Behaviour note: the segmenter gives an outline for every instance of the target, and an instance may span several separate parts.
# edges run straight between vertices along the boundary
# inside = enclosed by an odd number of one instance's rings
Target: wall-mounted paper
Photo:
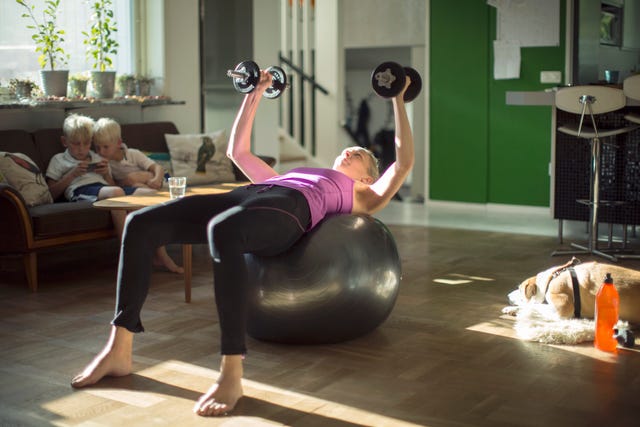
[[[493,44],[494,50],[494,79],[516,79],[520,77],[520,64],[521,60],[520,55],[520,47],[517,41],[511,41],[495,40]]]
[[[560,0],[487,0],[487,4],[497,8],[497,38],[501,40],[519,41],[521,47],[550,46],[559,46],[560,38]]]

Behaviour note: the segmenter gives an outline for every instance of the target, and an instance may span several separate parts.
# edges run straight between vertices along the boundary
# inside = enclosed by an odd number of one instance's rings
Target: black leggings
[[[123,233],[118,272],[118,285],[115,318],[111,324],[124,327],[132,332],[144,331],[140,317],[140,313],[148,292],[153,254],[157,247],[171,243],[192,244],[208,243],[214,263],[214,289],[221,330],[221,354],[246,354],[245,338],[246,328],[248,279],[244,254],[275,255],[288,249],[304,234],[310,221],[309,205],[301,192],[288,188],[266,185],[248,185],[223,194],[189,196],[139,210],[128,215]]]

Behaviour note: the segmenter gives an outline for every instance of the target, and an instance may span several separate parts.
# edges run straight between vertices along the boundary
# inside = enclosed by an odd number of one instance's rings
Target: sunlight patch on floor
[[[521,340],[516,334],[515,329],[509,324],[513,324],[514,320],[511,316],[501,316],[501,318],[493,321],[483,322],[477,324],[466,328],[467,330],[500,336],[530,343],[536,345],[543,345],[556,348],[609,363],[616,363],[617,359],[617,355],[600,351],[594,348],[592,343],[587,343],[575,345],[569,345],[547,344]]]
[[[472,283],[476,281],[483,281],[487,282],[491,281],[495,281],[495,279],[478,276],[471,276],[463,274],[455,273],[451,273],[446,275],[455,278],[437,278],[432,281],[435,283],[450,285],[458,285],[463,284]]]
[[[166,404],[170,401],[183,400],[191,406],[195,401],[190,401],[190,395],[198,396],[205,392],[219,375],[219,371],[175,360],[168,360],[137,370],[131,377],[138,378],[127,382],[127,386],[135,387],[137,383],[151,380],[154,390],[134,390],[108,383],[101,388],[100,384],[74,392],[64,397],[47,402],[43,407],[61,417],[61,421],[72,421],[78,417],[79,399],[86,408],[88,399],[95,399],[90,406],[106,408],[121,404],[124,411],[128,407],[146,408],[161,404]],[[246,397],[284,408],[311,416],[317,416],[354,426],[372,425],[402,427],[418,427],[419,425],[365,410],[280,388],[247,379],[243,379],[243,386]],[[241,414],[233,415],[223,418],[248,425],[282,425],[267,418]],[[159,386],[172,388],[177,391],[169,394],[158,390]]]

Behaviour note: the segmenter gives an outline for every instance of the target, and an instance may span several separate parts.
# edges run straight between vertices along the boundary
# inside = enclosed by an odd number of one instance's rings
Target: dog
[[[640,325],[640,271],[627,268],[616,265],[594,262],[581,263],[575,257],[564,265],[552,267],[522,282],[517,289],[509,294],[509,301],[515,306],[520,306],[531,303],[547,303],[552,306],[561,318],[594,318],[595,312],[595,301],[596,295],[607,273],[610,273],[620,298],[619,307],[619,318],[635,325]],[[574,287],[571,270],[574,270],[579,292],[579,299],[574,298]]]

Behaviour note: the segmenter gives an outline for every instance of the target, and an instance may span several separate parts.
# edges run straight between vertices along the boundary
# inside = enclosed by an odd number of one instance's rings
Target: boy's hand
[[[108,161],[105,159],[102,160],[96,164],[94,171],[99,174],[103,176],[105,176],[109,174]]]
[[[88,166],[90,162],[86,160],[85,161],[79,162],[76,167],[70,170],[67,174],[68,175],[69,175],[71,179],[81,176],[87,173],[88,171]]]
[[[161,189],[163,182],[163,178],[162,176],[158,176],[158,177],[150,179],[146,183],[149,187],[157,190]]]

